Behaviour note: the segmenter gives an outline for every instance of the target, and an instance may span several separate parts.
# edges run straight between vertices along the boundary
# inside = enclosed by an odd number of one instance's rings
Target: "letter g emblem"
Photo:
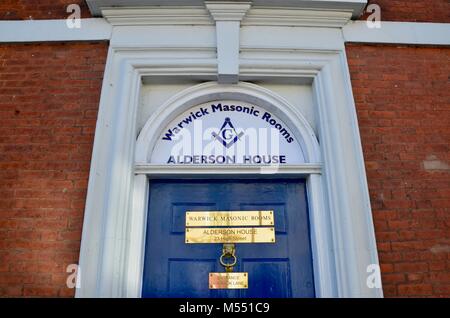
[[[233,130],[229,129],[223,129],[222,134],[223,139],[226,140],[230,140],[232,137],[232,133],[231,131]]]

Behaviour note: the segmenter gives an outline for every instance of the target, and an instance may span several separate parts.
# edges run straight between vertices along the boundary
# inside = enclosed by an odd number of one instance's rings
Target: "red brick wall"
[[[450,0],[369,0],[368,4],[378,4],[381,9],[381,17],[382,21],[398,21],[421,22],[443,22],[447,23],[450,22]]]
[[[94,43],[0,45],[0,296],[73,296],[73,290],[66,288],[66,265],[78,262],[78,258],[89,167],[100,92],[108,44],[100,42]]]
[[[450,297],[450,291],[450,100],[450,87],[449,83],[450,69],[450,48],[430,48],[358,45],[348,44],[347,52],[365,159],[383,281],[385,296],[419,296]]]
[[[91,15],[85,0],[0,0],[0,20],[18,20],[41,19],[65,19],[71,14],[66,12],[67,6],[71,4],[76,4],[80,5],[82,18],[89,18]]]
[[[0,296],[73,296],[73,291],[65,287],[67,264],[77,263],[93,136],[108,43],[36,44],[0,45]],[[384,286],[385,296],[450,296],[450,154],[449,150],[450,122],[449,48],[426,48],[347,44],[347,50],[365,157]],[[375,0],[382,6],[382,20],[449,22],[449,2],[445,0],[416,1],[408,0]],[[0,19],[34,19],[65,18],[67,3],[82,3],[83,17],[90,17],[87,7],[82,0],[47,0],[38,2],[30,0],[3,0],[0,4]]]

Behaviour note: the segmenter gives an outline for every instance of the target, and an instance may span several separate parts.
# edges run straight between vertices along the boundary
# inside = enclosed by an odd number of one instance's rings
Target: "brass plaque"
[[[275,243],[275,232],[274,227],[259,227],[257,228],[186,228],[185,242],[190,244],[203,243]]]
[[[248,289],[248,273],[242,272],[226,272],[224,273],[209,273],[209,289]]]
[[[274,211],[194,211],[186,211],[186,227],[213,226],[274,226]]]

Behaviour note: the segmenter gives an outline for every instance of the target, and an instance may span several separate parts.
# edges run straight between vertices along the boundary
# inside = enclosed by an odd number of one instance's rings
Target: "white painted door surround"
[[[141,292],[148,184],[154,178],[210,177],[225,178],[251,177],[255,178],[286,177],[304,177],[307,182],[316,295],[320,297],[382,297],[381,288],[369,288],[367,284],[367,266],[378,263],[370,205],[358,127],[341,29],[366,1],[326,1],[338,7],[319,6],[320,1],[298,1],[304,6],[267,8],[267,1],[240,2],[196,1],[190,6],[156,6],[135,7],[153,1],[136,1],[134,8],[121,6],[121,1],[88,1],[93,11],[104,16],[113,27],[102,91],[91,166],[80,256],[81,287],[76,292],[76,297],[140,297]],[[275,171],[264,171],[260,166],[248,165],[195,166],[154,164],[150,159],[158,138],[169,123],[186,110],[196,105],[224,99],[246,102],[271,111],[290,128],[302,143],[304,158],[302,162],[280,166]],[[183,78],[199,82],[179,91],[151,111],[143,128],[139,130],[137,125],[143,85],[154,83],[175,84]],[[315,124],[314,130],[301,111],[284,97],[262,86],[260,82],[308,85],[312,88]],[[304,7],[307,2],[316,5],[314,10]]]

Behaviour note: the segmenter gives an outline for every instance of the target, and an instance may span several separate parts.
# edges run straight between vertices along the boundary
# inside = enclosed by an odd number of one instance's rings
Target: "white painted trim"
[[[212,25],[215,23],[204,6],[183,6],[171,7],[163,6],[161,7],[133,7],[119,8],[115,7],[109,8],[105,8],[101,10],[102,16],[106,18],[108,22],[115,26],[124,25],[207,25]]]
[[[346,42],[369,43],[392,44],[421,45],[450,45],[450,23],[428,23],[406,22],[381,22],[381,28],[368,28],[365,21],[352,21],[342,29],[344,40]]]
[[[237,83],[239,76],[239,58],[240,36],[240,22],[250,8],[250,2],[215,1],[205,1],[205,5],[214,20],[216,24],[216,40],[218,67],[218,82],[224,84]]]
[[[126,271],[126,276],[121,296],[131,298],[139,298],[142,291],[142,280],[144,268],[145,254],[145,247],[147,224],[148,197],[149,183],[148,176],[144,174],[134,176],[134,188],[133,192],[134,196],[132,210],[133,212],[130,218],[129,237],[129,243],[127,246],[128,250],[123,254],[132,257],[127,257],[127,268],[123,269]],[[142,200],[136,200],[136,198],[145,198]],[[137,244],[131,244],[135,242],[140,242]]]
[[[242,21],[242,25],[250,26],[253,25],[276,26],[304,26],[327,27],[343,27],[351,18],[351,12],[344,11],[300,9],[296,7],[283,8],[273,7],[260,7],[252,8],[247,4],[234,5],[230,12],[222,9],[224,6],[218,3],[205,1],[206,5],[210,10],[212,18],[205,7],[191,7],[185,6],[175,7],[171,6],[153,7],[133,7],[119,8],[115,7],[102,9],[102,15],[113,25],[196,25],[213,25],[213,16],[215,21]],[[246,9],[248,14],[244,16]]]
[[[241,21],[247,12],[250,8],[251,2],[221,1],[204,1],[205,5],[208,10],[216,22],[217,21]]]
[[[180,58],[183,53],[179,49],[194,51],[209,51],[216,60],[216,50],[215,27],[207,25],[190,26],[192,27],[182,26],[157,26],[153,27],[139,26],[132,26],[114,27],[114,33],[111,38],[110,45],[117,49],[122,48],[138,50],[145,48],[153,48],[152,54],[156,57],[160,53],[172,49],[171,56],[177,52]],[[159,49],[163,42],[164,50]],[[163,55],[159,59],[164,60]],[[195,55],[197,60],[199,55]],[[213,75],[216,76],[217,72]]]
[[[301,9],[306,9],[340,11],[346,11],[351,13],[354,18],[360,16],[367,3],[367,0],[249,0],[254,7],[293,7]],[[205,0],[86,0],[93,16],[100,16],[102,9],[114,7],[121,9],[125,7],[167,6],[203,6]]]
[[[240,25],[240,21],[216,21],[216,38],[218,67],[217,78],[218,82],[224,84],[234,84],[238,82],[239,78],[239,69]]]
[[[99,18],[93,18],[89,19],[81,19],[81,28],[68,28],[65,20],[38,20],[16,21],[0,21],[0,42],[16,43],[17,42],[40,42],[63,41],[80,41],[103,40],[109,40],[111,36],[112,27],[105,19]]]
[[[268,176],[273,176],[277,177],[282,176],[307,176],[311,174],[322,174],[322,164],[310,164],[278,166],[238,165],[204,165],[200,166],[190,165],[160,165],[137,163],[135,166],[135,174],[144,174],[153,178],[162,177],[167,177],[198,176],[200,177],[209,176],[210,178],[237,177],[244,175],[257,175],[260,177],[265,177],[261,174]]]
[[[250,3],[232,3],[231,8],[226,9],[230,4],[220,1],[205,1],[206,8],[201,6],[197,7],[190,6],[175,7],[171,6],[153,7],[124,7],[102,8],[102,15],[113,25],[213,25],[213,19],[216,21],[242,21],[242,25],[286,26],[303,26],[326,27],[342,27],[350,20],[352,16],[351,12],[347,11],[308,9],[300,9],[297,7],[250,7]]]
[[[284,51],[289,50],[302,50],[339,51],[345,48],[342,38],[342,34],[340,29],[334,28],[292,27],[256,26],[243,26],[241,29],[241,52],[240,59],[245,59],[247,52],[261,50],[262,54],[268,50],[272,52],[279,50]],[[277,61],[277,64],[284,64],[287,66],[291,65],[289,56],[285,56],[286,59],[282,61]],[[264,58],[261,54],[260,59]]]
[[[320,119],[319,132],[323,149],[326,182],[328,186],[329,203],[331,228],[336,230],[331,230],[335,253],[342,253],[346,257],[337,257],[335,262],[337,276],[335,281],[341,293],[347,297],[382,297],[382,289],[369,289],[366,284],[366,280],[351,273],[363,273],[369,264],[378,264],[378,260],[375,237],[363,157],[355,107],[351,86],[345,51],[342,51],[329,63],[318,74],[313,84],[316,102],[320,105],[336,105],[332,108],[318,107],[318,114]],[[353,155],[348,154],[350,148]],[[349,222],[354,225],[349,226]]]
[[[348,11],[311,10],[301,9],[295,7],[287,8],[263,8],[252,8],[243,20],[241,25],[248,26],[303,26],[326,27],[342,27],[349,22],[352,16],[352,13]]]
[[[173,25],[199,25],[212,26],[214,23],[204,8],[190,9],[191,14],[187,18],[181,9],[170,8],[169,13],[164,13],[166,9],[135,9],[131,8],[125,9],[125,13],[117,9],[106,9],[108,20],[100,18],[81,19],[81,29],[69,29],[66,25],[66,20],[0,21],[0,43],[50,42],[55,41],[81,41],[110,40],[112,33],[112,25]],[[351,21],[343,27],[344,17],[340,18],[338,13],[334,13],[335,17],[329,16],[315,19],[311,14],[319,15],[319,12],[306,11],[307,15],[302,18],[299,16],[300,12],[295,13],[291,10],[277,12],[273,12],[273,16],[257,13],[268,9],[251,9],[242,22],[242,26],[263,26],[266,20],[265,26],[327,26],[329,31],[342,29],[342,35],[345,42],[384,44],[424,45],[450,46],[450,23],[387,22],[383,22],[380,29],[372,29],[368,28],[365,21]],[[320,29],[304,30],[305,34],[291,39],[299,42],[306,37],[319,40],[313,32],[325,32],[326,28]],[[324,39],[323,44],[330,43]]]

